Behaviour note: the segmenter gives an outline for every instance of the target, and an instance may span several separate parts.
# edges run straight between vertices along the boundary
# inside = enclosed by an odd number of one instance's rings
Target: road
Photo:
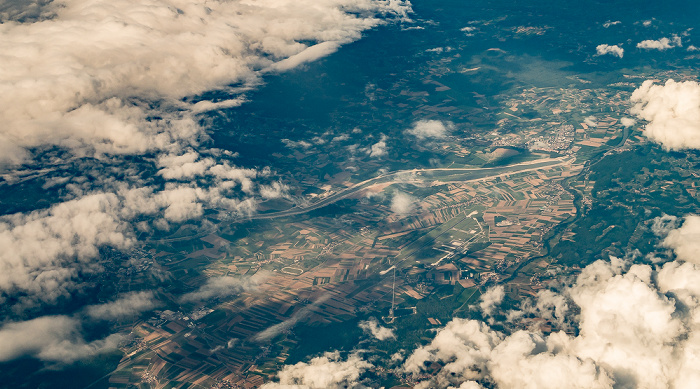
[[[560,157],[530,161],[512,165],[488,168],[441,168],[404,170],[388,173],[363,181],[329,196],[315,203],[302,207],[295,207],[288,210],[276,212],[255,214],[248,218],[242,219],[242,221],[269,219],[298,215],[322,208],[338,201],[348,198],[373,185],[394,180],[397,176],[412,174],[419,175],[426,179],[437,179],[436,173],[447,173],[451,176],[463,174],[468,176],[458,181],[466,182],[529,171],[572,163],[572,158]]]
[[[365,189],[377,184],[392,181],[403,175],[410,175],[419,176],[425,180],[437,180],[441,178],[452,178],[451,181],[467,182],[474,181],[517,173],[537,170],[562,165],[572,164],[575,158],[567,157],[559,157],[534,160],[505,166],[486,168],[438,168],[401,170],[383,174],[358,183],[351,186],[307,206],[297,207],[282,211],[254,214],[248,217],[236,219],[230,222],[231,224],[257,220],[273,219],[298,215],[313,211],[350,197]],[[216,231],[212,230],[200,231],[197,235],[173,238],[168,238],[146,241],[150,243],[162,243],[189,240],[208,235]]]

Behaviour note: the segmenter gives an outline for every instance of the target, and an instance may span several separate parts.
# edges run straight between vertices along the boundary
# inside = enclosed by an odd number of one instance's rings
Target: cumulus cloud
[[[411,4],[396,0],[334,0],[325,2],[280,0],[247,2],[174,0],[87,0],[25,1],[10,0],[0,3],[0,69],[0,169],[13,169],[12,165],[31,161],[34,153],[47,149],[69,151],[60,158],[73,156],[124,161],[123,154],[145,154],[144,164],[155,163],[159,176],[167,182],[163,186],[139,188],[154,183],[129,167],[93,185],[86,178],[70,184],[71,199],[43,211],[3,217],[0,221],[0,241],[6,249],[0,256],[0,292],[31,294],[48,303],[70,293],[70,281],[83,271],[98,267],[92,262],[101,246],[128,248],[132,242],[130,221],[143,215],[156,215],[155,226],[166,230],[170,224],[203,217],[206,207],[217,209],[223,215],[248,215],[255,210],[257,200],[283,196],[288,188],[280,183],[254,183],[266,173],[257,170],[237,168],[210,156],[201,155],[200,142],[208,137],[196,115],[206,110],[237,106],[245,100],[242,94],[259,84],[266,73],[287,70],[329,53],[341,45],[359,39],[364,31],[391,20],[406,19]],[[227,100],[206,101],[194,97],[213,90],[222,90],[231,97]],[[119,182],[125,176],[138,177],[128,182]]]
[[[577,330],[570,333],[559,331],[545,335],[539,330],[515,328],[509,333],[504,333],[479,320],[455,318],[440,329],[429,343],[414,349],[397,372],[407,374],[419,383],[413,386],[418,389],[437,388],[478,388],[482,385],[501,389],[616,388],[696,388],[700,383],[700,279],[699,246],[700,216],[688,215],[679,228],[673,218],[666,216],[655,219],[655,232],[663,237],[662,246],[673,249],[676,258],[657,265],[635,264],[632,257],[623,259],[612,257],[607,261],[600,260],[585,267],[573,283],[562,287],[561,291],[544,290],[539,293],[535,302],[521,307],[527,312],[551,321],[569,321]],[[302,379],[303,373],[286,376],[284,383],[291,385],[310,385]],[[301,364],[284,367],[285,373],[303,371],[309,364]],[[501,298],[496,287],[486,294],[495,296],[483,300],[495,301]],[[325,366],[334,361],[323,359],[315,362]],[[353,371],[353,383],[362,377]],[[364,362],[359,359],[354,364]]]
[[[437,375],[421,383],[418,387],[456,387],[467,382],[491,382],[500,388],[658,388],[662,387],[691,388],[700,384],[700,370],[696,362],[700,356],[700,267],[697,262],[700,217],[687,216],[682,226],[669,231],[662,245],[674,249],[677,259],[658,266],[631,264],[630,260],[613,258],[609,261],[598,261],[586,267],[572,286],[559,293],[548,291],[538,297],[546,301],[538,306],[558,306],[554,310],[574,321],[578,329],[577,336],[558,331],[544,337],[539,331],[519,330],[507,336],[483,323],[475,320],[455,319],[438,332],[432,342],[415,350],[404,363],[404,371],[413,374],[423,373],[427,362],[441,362],[444,366]],[[580,309],[578,316],[566,314],[568,300]]]
[[[0,363],[23,357],[33,357],[44,361],[62,363],[70,363],[76,360],[92,356],[115,349],[122,338],[120,335],[112,335],[103,339],[87,342],[81,335],[81,324],[79,320],[65,316],[46,316],[23,322],[12,322],[4,324],[0,329]]]
[[[418,199],[408,194],[399,191],[395,191],[392,198],[390,207],[393,212],[399,215],[405,215],[409,214],[413,212],[417,209],[418,205]]]
[[[676,216],[664,214],[663,215],[654,219],[652,224],[651,229],[654,234],[659,237],[666,237],[670,232],[678,227],[681,221]]]
[[[45,6],[51,2],[51,0],[4,0],[0,5],[0,23],[4,23],[9,21],[26,22],[35,21],[48,18],[52,15],[46,10]]]
[[[158,164],[161,168],[157,173],[166,179],[191,179],[198,176],[202,176],[209,168],[215,164],[213,158],[201,158],[197,152],[191,151],[180,155],[173,155],[169,154],[159,157]]]
[[[689,215],[684,220],[680,228],[670,230],[662,243],[663,246],[672,249],[676,254],[678,258],[684,261],[700,265],[700,216],[696,215]]]
[[[639,118],[647,121],[644,135],[653,141],[659,143],[669,150],[700,149],[700,84],[694,81],[676,82],[670,79],[664,85],[657,85],[653,80],[647,80],[632,93],[631,100],[634,104],[630,111]]]
[[[447,137],[450,132],[454,130],[454,125],[450,122],[444,122],[437,120],[422,120],[415,123],[412,128],[406,130],[406,133],[415,136],[417,140],[436,139],[443,139]]]
[[[92,177],[75,177],[68,187],[68,197],[47,209],[0,217],[0,302],[25,306],[38,303],[52,304],[81,288],[81,278],[101,271],[100,248],[126,249],[134,245],[133,221],[145,232],[152,226],[167,230],[170,224],[203,217],[206,210],[215,209],[222,218],[251,215],[259,200],[285,196],[288,187],[269,178],[270,170],[238,168],[220,160],[215,151],[203,152],[202,144],[208,137],[198,114],[209,110],[239,106],[246,100],[243,94],[261,83],[264,74],[288,70],[328,54],[361,37],[362,32],[393,19],[406,18],[411,4],[396,0],[266,1],[121,0],[0,1],[0,119],[0,171],[17,171],[19,163],[39,170],[43,152],[60,153],[60,162],[73,161],[82,168],[70,170],[79,174],[94,167],[98,183],[91,183]],[[132,294],[111,303],[85,308],[89,317],[114,320],[149,309],[148,295]],[[74,319],[58,317],[54,341],[45,342],[54,354],[59,344],[76,355],[105,346],[80,340]],[[215,280],[184,299],[205,299],[237,289],[229,281]],[[45,355],[45,349],[27,342],[26,350],[11,355]],[[200,100],[208,91],[222,91],[227,100]],[[102,162],[112,164],[114,176],[98,168]],[[145,166],[158,172],[154,179],[138,169]],[[39,332],[46,321],[24,323]],[[7,324],[2,331],[19,331],[19,325]],[[66,183],[59,177],[52,183]]]
[[[479,305],[482,311],[486,315],[492,315],[497,306],[501,304],[505,296],[505,290],[502,285],[498,285],[488,289],[485,293],[481,295],[481,301]]]
[[[630,127],[635,125],[636,123],[635,119],[624,117],[620,119],[620,123],[625,127]]]
[[[112,194],[96,194],[76,200],[58,204],[45,211],[5,216],[0,221],[0,274],[0,291],[6,295],[20,293],[45,302],[55,302],[60,296],[68,296],[76,286],[73,282],[81,272],[89,272],[93,265],[92,261],[98,254],[98,247],[106,245],[121,249],[129,247],[133,243],[133,239],[119,212],[120,203],[118,197]]]
[[[191,114],[202,109],[182,99],[234,84],[249,86],[257,84],[264,72],[286,70],[333,52],[338,46],[360,38],[361,32],[382,23],[387,15],[405,17],[410,7],[400,1],[341,0],[319,3],[311,0],[230,2],[226,1],[156,0],[145,2],[133,0],[100,1],[58,0],[53,2],[32,2],[22,11],[15,11],[19,2],[12,2],[0,16],[17,19],[21,13],[53,15],[37,23],[4,23],[0,29],[0,47],[4,54],[0,60],[0,118],[4,123],[0,132],[0,144],[4,144],[3,161],[16,163],[28,158],[27,150],[43,146],[57,146],[71,150],[77,154],[108,154],[141,153],[150,150],[164,150],[177,143],[195,144],[202,131]]]
[[[387,146],[386,142],[387,138],[385,135],[382,135],[381,140],[376,143],[372,145],[371,146],[367,151],[370,157],[375,158],[381,157],[387,154]]]
[[[675,35],[670,39],[665,37],[657,40],[646,40],[642,41],[637,44],[637,48],[649,50],[658,50],[662,51],[676,47],[682,47],[682,42],[680,36]]]
[[[382,341],[390,339],[394,339],[396,337],[392,329],[386,327],[380,326],[376,319],[372,318],[372,319],[360,322],[359,327],[366,333],[371,335],[378,340]]]
[[[130,248],[135,240],[131,222],[139,217],[148,216],[155,218],[154,224],[176,222],[202,217],[205,204],[213,205],[233,215],[248,216],[255,210],[256,202],[253,198],[238,199],[229,192],[234,186],[246,189],[249,184],[248,173],[245,169],[223,168],[217,173],[221,176],[217,184],[205,189],[189,184],[168,184],[161,190],[155,191],[150,187],[132,189],[123,187],[114,193],[97,193],[86,195],[78,199],[58,203],[48,209],[22,214],[0,216],[0,244],[4,248],[0,254],[0,299],[18,295],[20,305],[32,305],[38,302],[53,303],[80,288],[80,277],[100,271],[99,249],[105,245],[120,250]],[[286,188],[280,184],[260,187],[255,196],[269,198],[282,194]]]
[[[300,362],[294,365],[285,366],[278,374],[279,383],[266,383],[260,388],[265,389],[282,389],[286,388],[291,389],[295,388],[322,389],[330,389],[349,388],[356,387],[358,380],[362,373],[374,365],[364,360],[357,354],[352,354],[344,361],[338,352],[333,352],[311,359],[308,363]]]
[[[617,45],[615,45],[601,44],[596,47],[596,54],[600,56],[608,54],[622,58],[624,54],[624,49]]]
[[[214,298],[226,298],[240,293],[246,291],[256,290],[259,285],[263,282],[266,277],[263,273],[258,273],[248,278],[237,278],[225,276],[221,277],[213,277],[208,279],[205,284],[201,286],[198,290],[185,294],[181,298],[181,302],[195,302],[202,301]]]
[[[112,321],[135,317],[140,314],[155,308],[158,304],[152,292],[141,292],[129,293],[114,301],[98,305],[94,305],[86,307],[86,314],[93,319],[106,320]]]

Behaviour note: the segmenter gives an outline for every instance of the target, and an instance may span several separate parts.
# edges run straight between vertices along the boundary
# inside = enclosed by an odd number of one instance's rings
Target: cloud
[[[226,1],[156,0],[145,3],[137,0],[119,0],[107,1],[62,0],[51,2],[34,2],[18,11],[19,3],[13,1],[0,12],[3,18],[32,20],[31,15],[52,14],[50,18],[34,23],[5,23],[0,31],[0,48],[4,54],[0,60],[0,119],[4,123],[0,132],[0,143],[4,145],[2,161],[16,163],[29,158],[28,151],[36,147],[57,146],[70,150],[76,155],[139,154],[151,150],[166,150],[177,144],[196,144],[203,133],[192,113],[202,111],[202,102],[187,103],[186,98],[235,84],[250,87],[260,83],[261,74],[271,71],[287,70],[335,51],[340,45],[359,39],[363,31],[384,23],[387,17],[405,18],[411,7],[399,1],[343,0],[320,3],[311,0],[230,2]]]
[[[242,292],[247,291],[256,290],[259,285],[263,282],[266,277],[264,273],[258,273],[248,278],[237,278],[225,276],[221,277],[214,277],[207,279],[206,283],[197,290],[183,295],[180,299],[183,302],[195,302],[207,300],[214,298],[224,298],[236,295]]]
[[[270,185],[261,185],[259,188],[260,196],[264,199],[273,199],[282,197],[286,196],[289,189],[288,186],[279,182],[275,182]]]
[[[642,41],[637,44],[637,48],[649,50],[658,50],[663,51],[671,48],[678,47],[682,47],[682,42],[680,36],[675,35],[670,39],[665,37],[657,40],[646,40]]]
[[[309,389],[337,389],[342,388],[355,387],[357,381],[362,373],[374,365],[364,360],[357,354],[351,354],[346,360],[342,360],[338,352],[333,352],[311,359],[308,363],[300,362],[294,365],[287,365],[278,373],[279,383],[266,383],[260,389],[308,388]]]
[[[696,244],[700,230],[700,217],[688,215],[681,227],[669,230],[663,245],[674,250],[678,258],[656,267],[615,258],[608,261],[598,261],[584,268],[574,284],[559,293],[551,291],[539,292],[537,307],[558,306],[554,311],[574,322],[578,330],[577,336],[556,331],[545,337],[538,331],[516,330],[508,336],[477,320],[454,319],[438,332],[430,343],[415,350],[404,363],[404,370],[411,374],[423,374],[427,362],[440,362],[445,365],[438,374],[422,383],[423,387],[444,388],[471,381],[492,382],[501,389],[518,388],[657,388],[662,387],[691,388],[700,384],[700,370],[696,362],[700,356],[700,269],[696,257],[700,250]],[[581,312],[577,315],[568,313],[567,300],[576,305]]]
[[[102,271],[99,248],[107,246],[120,250],[131,248],[135,241],[132,222],[147,215],[155,226],[199,218],[204,214],[204,203],[237,216],[250,215],[256,208],[256,198],[270,198],[283,193],[286,187],[280,184],[267,186],[261,185],[256,193],[248,177],[266,173],[216,165],[216,184],[205,190],[191,184],[166,184],[162,190],[156,192],[150,187],[132,189],[123,185],[114,193],[99,193],[88,194],[78,199],[58,203],[45,210],[0,216],[0,244],[4,248],[0,254],[0,301],[12,295],[18,298],[18,307],[40,303],[55,303],[60,297],[67,297],[80,288],[83,276]],[[256,197],[238,199],[229,191],[237,185]]]
[[[152,292],[141,292],[129,293],[114,301],[98,305],[94,305],[86,307],[86,314],[93,319],[105,320],[112,321],[135,317],[156,307],[158,304]]]
[[[118,196],[111,194],[94,194],[77,200],[60,203],[44,211],[5,216],[0,219],[0,245],[3,249],[0,253],[0,291],[7,295],[18,293],[45,302],[52,303],[62,296],[67,296],[78,286],[73,283],[78,279],[80,273],[90,273],[101,269],[91,261],[98,256],[98,247],[105,245],[121,249],[132,246],[133,239],[126,224],[119,213],[120,202]]]
[[[367,151],[370,157],[375,158],[381,157],[387,154],[387,146],[386,142],[387,138],[385,135],[382,135],[381,140],[371,146]]]
[[[44,210],[0,216],[0,303],[21,307],[37,304],[52,304],[84,288],[85,277],[102,272],[100,250],[106,246],[122,251],[134,245],[133,223],[146,232],[152,227],[168,230],[171,224],[201,218],[213,208],[220,219],[250,215],[259,200],[284,196],[288,187],[272,180],[270,170],[234,167],[222,158],[225,152],[205,149],[208,139],[200,114],[208,110],[235,107],[245,102],[244,93],[259,85],[267,73],[289,70],[333,52],[342,45],[361,38],[362,32],[393,20],[406,19],[411,4],[400,1],[352,0],[273,0],[269,1],[119,0],[9,0],[0,3],[0,121],[0,169],[9,178],[24,169],[44,170],[46,160],[71,178],[49,177],[46,184],[65,185],[65,198]],[[107,345],[81,340],[75,319],[56,316],[56,332],[45,342],[54,354],[64,344],[67,352],[84,355]],[[112,320],[149,309],[148,295],[132,294],[110,303],[85,308],[87,316]],[[229,293],[233,286],[216,280],[186,298],[194,299]],[[46,349],[28,341],[24,350],[11,355],[30,355],[45,359]],[[201,100],[211,90],[228,97],[223,100]],[[24,322],[39,333],[47,321]],[[2,331],[19,331],[18,323],[5,325]]]
[[[44,361],[66,364],[81,359],[116,349],[118,343],[123,337],[119,335],[111,335],[103,339],[87,342],[81,335],[81,324],[79,320],[65,316],[46,316],[23,322],[12,322],[4,324],[0,329],[0,363],[23,357],[32,357]]]
[[[509,333],[500,332],[482,321],[455,318],[438,331],[430,342],[415,349],[397,371],[398,375],[406,374],[409,381],[417,382],[414,388],[463,388],[496,387],[500,389],[617,388],[694,388],[700,385],[700,315],[700,265],[697,259],[700,216],[687,215],[679,228],[672,217],[664,216],[654,220],[655,232],[664,238],[661,245],[675,250],[676,258],[661,264],[635,264],[633,257],[597,261],[585,267],[572,284],[563,283],[560,291],[550,289],[539,292],[535,303],[529,302],[520,307],[532,317],[571,324],[576,330],[569,333],[557,330],[545,336],[539,329],[524,329],[517,322],[499,323],[499,328],[510,326]],[[302,363],[282,369],[288,373],[284,381],[287,385],[311,385],[302,379],[309,364]],[[497,295],[483,300],[496,301],[501,299],[499,290],[494,288],[484,295]],[[351,386],[362,378],[362,369],[353,370]],[[338,359],[332,358],[311,360],[325,367]],[[352,365],[361,364],[365,360],[357,359]],[[511,317],[524,318],[522,313]]]
[[[604,29],[605,28],[608,28],[615,25],[621,24],[621,21],[608,21],[603,24]]]
[[[164,155],[159,157],[158,164],[161,168],[158,172],[163,178],[171,180],[174,179],[190,179],[194,177],[201,176],[214,164],[214,160],[211,158],[200,159],[198,152],[190,151],[180,155]]]
[[[395,191],[391,201],[390,207],[393,212],[399,215],[405,215],[409,214],[413,212],[417,209],[418,205],[418,199],[408,194],[399,191]]]
[[[350,136],[347,134],[342,134],[332,138],[331,142],[339,142],[344,141],[350,139]]]
[[[662,243],[663,246],[672,249],[680,260],[695,264],[700,265],[700,216],[696,215],[688,215],[684,220],[680,228],[670,230]]]
[[[296,312],[288,319],[280,323],[274,325],[255,335],[253,339],[258,342],[266,342],[271,340],[280,334],[291,329],[293,327],[300,321],[306,318],[312,314],[314,309],[329,299],[332,295],[324,295],[309,305],[303,307]]]
[[[670,79],[664,85],[657,85],[653,80],[647,80],[632,93],[631,100],[634,105],[629,111],[639,118],[647,121],[644,135],[653,141],[662,145],[668,150],[700,149],[700,84],[694,81],[676,82]]]
[[[676,216],[664,214],[663,215],[654,219],[652,224],[651,229],[654,234],[659,237],[666,237],[670,232],[678,227],[681,221]]]
[[[505,290],[502,285],[498,285],[488,289],[485,293],[481,295],[481,301],[479,306],[485,315],[492,315],[496,307],[501,304],[505,296]]]
[[[47,18],[51,16],[46,10],[45,6],[51,2],[51,0],[4,0],[0,5],[0,23],[5,23],[9,21],[16,21],[22,23],[27,22],[31,22]]]
[[[371,335],[378,340],[382,341],[390,339],[394,339],[396,337],[392,329],[380,326],[376,319],[372,318],[372,319],[360,322],[359,327],[366,333]]]
[[[613,45],[601,44],[596,47],[596,54],[600,56],[608,54],[622,58],[624,54],[624,49],[617,45]]]
[[[625,127],[630,127],[635,125],[636,123],[637,122],[633,119],[625,117],[624,117],[620,119],[620,123]]]
[[[584,119],[584,123],[590,127],[597,127],[597,118],[594,116],[589,116]]]
[[[307,149],[311,147],[313,145],[310,143],[302,140],[300,141],[294,141],[287,139],[282,139],[281,141],[286,147],[291,148],[298,148]]]
[[[415,136],[417,140],[434,139],[443,139],[447,137],[450,132],[454,130],[454,125],[450,122],[444,122],[437,120],[422,120],[415,123],[412,128],[406,130],[406,133]]]

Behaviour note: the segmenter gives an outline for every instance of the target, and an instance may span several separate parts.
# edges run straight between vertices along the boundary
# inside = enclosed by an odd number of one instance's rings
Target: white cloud
[[[163,178],[171,180],[174,179],[190,179],[194,177],[201,176],[214,164],[214,160],[211,158],[200,159],[198,152],[190,151],[186,153],[178,155],[163,155],[159,157],[158,164],[161,168],[158,172]]]
[[[286,147],[291,148],[298,148],[307,149],[311,147],[313,145],[310,143],[302,140],[300,141],[294,141],[287,139],[282,139],[281,141]]]
[[[597,127],[597,118],[594,116],[589,116],[584,119],[584,123],[590,127]]]
[[[127,223],[123,222],[119,211],[120,203],[117,195],[107,194],[95,194],[76,200],[58,204],[45,211],[5,216],[0,221],[0,291],[6,294],[22,293],[45,302],[55,302],[59,297],[68,295],[77,286],[73,284],[80,272],[100,270],[91,263],[98,253],[98,247],[104,245],[127,249],[133,242]]]
[[[547,320],[553,323],[557,323],[561,329],[571,329],[567,320],[570,310],[570,303],[565,296],[550,290],[546,289],[538,292],[534,305],[530,300],[525,300],[521,305],[521,311],[510,311],[509,316],[514,317],[518,317],[525,313],[533,314],[537,317]]]
[[[612,258],[609,262],[599,261],[585,267],[573,285],[559,293],[548,291],[538,297],[546,302],[535,306],[552,306],[557,314],[577,323],[578,336],[556,331],[546,337],[537,331],[521,330],[505,335],[488,327],[485,323],[472,320],[454,319],[438,332],[432,342],[415,350],[403,366],[406,371],[415,374],[424,372],[425,362],[438,361],[445,365],[438,374],[423,383],[424,387],[446,388],[470,381],[495,383],[498,388],[658,388],[662,387],[691,388],[700,384],[700,369],[696,363],[700,356],[700,270],[697,258],[700,249],[697,245],[700,231],[700,217],[689,215],[680,228],[669,230],[662,228],[658,232],[669,231],[663,245],[673,249],[679,259],[657,266],[633,264],[629,261]],[[568,313],[567,300],[581,309],[579,315]],[[538,315],[547,309],[528,311]],[[554,316],[540,316],[551,320]]]
[[[635,125],[636,123],[635,119],[624,117],[620,119],[620,123],[625,127],[630,127]]]
[[[331,142],[339,142],[344,141],[349,139],[351,137],[347,134],[342,134],[332,138]]]
[[[422,120],[415,123],[412,128],[406,130],[406,133],[415,136],[417,140],[434,139],[443,139],[447,137],[450,132],[454,130],[454,125],[450,122],[444,122],[437,120]]]
[[[36,23],[4,23],[0,29],[0,49],[4,54],[0,59],[0,119],[3,123],[0,133],[4,162],[18,162],[28,157],[27,150],[36,147],[55,145],[71,150],[76,154],[103,154],[142,153],[149,150],[165,150],[178,143],[193,144],[203,134],[192,114],[202,110],[202,102],[197,106],[184,103],[183,98],[235,84],[250,86],[259,83],[261,74],[270,71],[286,70],[333,52],[341,45],[360,38],[363,31],[383,23],[385,15],[405,17],[410,8],[400,1],[337,0],[320,3],[312,0],[249,1],[245,2],[174,0],[114,0],[108,1],[60,0],[34,7],[54,16]],[[18,17],[7,11],[4,17]]]
[[[223,298],[233,296],[245,291],[254,291],[265,279],[266,275],[262,273],[258,273],[248,278],[237,278],[226,276],[218,277],[214,277],[207,279],[206,283],[197,290],[183,295],[180,299],[183,302],[195,302],[207,300],[214,298]]]
[[[409,214],[413,212],[417,209],[418,205],[418,199],[408,194],[399,191],[395,191],[392,198],[390,207],[393,212],[399,215],[405,215]]]
[[[481,299],[480,306],[485,315],[492,315],[495,308],[502,303],[503,299],[505,296],[505,290],[502,285],[498,285],[488,289],[485,293],[481,295]]]
[[[657,85],[651,80],[647,80],[632,93],[631,100],[635,105],[631,108],[630,112],[639,118],[647,121],[644,135],[655,142],[659,143],[669,150],[700,149],[700,84],[694,81],[676,82],[670,79],[663,85]]]
[[[676,47],[682,47],[682,42],[680,36],[675,35],[670,39],[665,37],[657,40],[646,40],[642,41],[637,44],[637,48],[645,49],[650,50],[659,50],[661,51]]]
[[[289,189],[288,186],[279,182],[274,182],[269,185],[260,185],[259,190],[260,196],[264,199],[273,199],[282,197],[286,196]]]
[[[384,135],[382,135],[381,140],[371,146],[367,151],[367,152],[371,158],[377,158],[383,156],[387,154],[387,146],[386,141],[387,137]]]
[[[0,23],[4,23],[8,21],[26,22],[35,21],[49,17],[50,13],[46,12],[45,7],[52,0],[4,0],[0,5]]]
[[[700,216],[696,215],[690,215],[685,218],[683,223],[680,228],[671,230],[662,242],[663,246],[673,249],[679,259],[688,262],[695,264],[700,264]]]
[[[266,383],[260,389],[300,389],[304,388],[309,389],[336,389],[354,387],[361,374],[366,370],[374,366],[368,362],[363,360],[359,355],[355,354],[350,355],[346,360],[342,360],[338,352],[333,352],[311,359],[308,363],[300,362],[294,365],[287,365],[278,373],[279,383]]]
[[[152,292],[137,292],[124,295],[120,299],[110,302],[98,305],[94,305],[86,307],[86,312],[88,316],[94,319],[107,320],[119,320],[127,318],[131,318],[156,307],[158,304]]]
[[[621,21],[608,21],[603,24],[604,29],[605,28],[608,28],[615,25],[621,24]]]
[[[98,164],[90,156],[114,164],[115,177],[101,170],[96,184],[87,179],[82,168],[66,187],[71,197],[44,210],[0,217],[0,303],[18,300],[15,306],[54,302],[82,288],[80,278],[101,271],[99,249],[104,246],[125,250],[133,245],[132,221],[146,232],[152,226],[167,230],[170,224],[201,218],[207,209],[219,210],[221,216],[250,215],[259,200],[283,196],[288,188],[280,182],[261,181],[270,171],[239,168],[220,161],[215,151],[203,152],[201,145],[208,138],[197,115],[207,110],[238,106],[246,100],[242,94],[260,84],[264,74],[293,68],[330,53],[343,44],[359,39],[363,31],[397,18],[405,18],[411,4],[400,1],[354,0],[255,0],[243,1],[145,0],[10,0],[0,3],[0,105],[0,169],[13,175],[14,164],[32,162],[33,153],[55,147],[70,152],[60,158],[85,157],[80,164],[88,170]],[[125,299],[85,309],[86,315],[113,319],[145,309],[149,305],[143,295],[127,295]],[[100,344],[83,342],[67,328],[53,338],[64,338],[48,346],[65,345],[67,350],[100,348]],[[232,97],[222,101],[198,101],[193,98],[218,89]],[[162,187],[149,186],[154,180],[138,169],[155,167],[166,182]],[[28,343],[26,351],[12,355],[36,355],[45,351]],[[145,154],[133,165],[122,155]],[[204,297],[218,286],[211,284],[195,296]],[[8,324],[3,330],[18,330]]]
[[[681,227],[668,229],[673,223],[669,216],[656,219],[662,226],[655,229],[658,234],[668,233],[663,245],[673,249],[678,258],[659,265],[633,264],[633,258],[622,259],[611,257],[609,261],[597,261],[584,268],[574,282],[559,292],[551,290],[540,292],[536,302],[524,306],[528,313],[547,320],[572,323],[578,331],[571,335],[561,331],[543,335],[541,331],[515,328],[510,334],[505,334],[480,321],[455,318],[437,332],[432,341],[415,349],[406,359],[400,371],[418,382],[414,388],[479,388],[481,383],[501,389],[616,388],[654,389],[659,388],[695,388],[700,384],[700,268],[697,243],[700,231],[700,216],[688,215]],[[295,373],[296,381],[289,377],[285,382],[290,385],[309,385],[302,381],[307,363],[284,367],[283,371]],[[322,360],[316,363],[326,366],[332,361]],[[436,366],[440,366],[436,375],[429,372]],[[353,381],[358,381],[363,375],[353,375]],[[486,300],[495,301],[501,299],[497,296]],[[361,364],[364,360],[358,359],[353,365]],[[569,310],[569,303],[578,309]]]
[[[652,224],[651,229],[654,234],[659,237],[665,237],[674,229],[678,228],[680,221],[676,216],[664,214],[663,215],[654,219]]]
[[[597,55],[604,55],[608,54],[622,58],[624,54],[624,49],[617,45],[613,45],[601,44],[596,47],[596,51]]]
[[[330,295],[324,295],[311,304],[304,306],[296,312],[288,319],[274,325],[255,335],[253,339],[258,342],[268,342],[280,334],[292,328],[300,321],[310,316],[315,308],[322,304],[332,296]]]
[[[131,221],[145,215],[151,216],[156,224],[161,223],[180,222],[201,217],[204,211],[204,204],[212,205],[236,215],[249,215],[255,210],[256,200],[249,198],[241,200],[229,196],[225,185],[221,184],[204,189],[188,184],[167,184],[163,190],[154,192],[152,188],[120,189],[115,193],[94,193],[77,199],[56,204],[48,209],[24,214],[0,216],[0,244],[3,249],[0,253],[0,301],[9,296],[21,295],[18,306],[40,303],[54,303],[59,297],[67,297],[73,292],[80,289],[81,276],[102,271],[99,259],[99,247],[108,246],[118,249],[127,249],[134,244],[134,236]],[[221,169],[220,173],[232,187],[238,181],[245,187],[247,174],[244,169]],[[273,186],[260,186],[259,197],[272,196],[282,192],[284,186]]]
[[[378,340],[382,341],[390,339],[394,339],[396,337],[392,329],[386,327],[380,326],[376,319],[372,318],[372,319],[360,322],[359,327],[366,333],[370,334]]]
[[[77,319],[65,316],[46,316],[23,322],[12,322],[4,324],[0,329],[0,362],[5,362],[21,357],[33,357],[44,361],[62,363],[70,363],[76,360],[92,356],[101,353],[116,349],[118,342],[123,338],[119,335],[111,335],[104,339],[88,342],[80,335],[81,325]]]

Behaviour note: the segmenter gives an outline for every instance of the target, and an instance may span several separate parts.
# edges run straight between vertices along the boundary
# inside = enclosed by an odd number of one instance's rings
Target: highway
[[[249,217],[242,217],[222,224],[229,224],[240,223],[255,220],[262,220],[280,218],[298,215],[322,208],[341,200],[348,198],[374,185],[393,181],[403,175],[409,175],[413,178],[419,178],[425,181],[429,180],[436,181],[442,178],[444,182],[468,182],[508,175],[515,173],[531,171],[562,165],[571,165],[575,159],[571,157],[559,157],[534,160],[505,166],[486,168],[440,168],[403,170],[386,173],[363,181],[348,187],[306,206],[292,208],[282,211],[254,214]],[[162,243],[188,240],[206,236],[214,232],[217,228],[201,231],[195,235],[159,239],[155,240],[147,240],[148,243]]]
[[[270,219],[298,215],[322,208],[336,202],[354,195],[376,184],[392,181],[398,176],[411,174],[419,176],[425,180],[439,180],[439,174],[448,177],[459,175],[466,175],[463,179],[451,181],[467,182],[507,175],[515,173],[537,170],[572,163],[574,159],[567,157],[559,157],[530,161],[512,165],[488,168],[441,168],[404,170],[387,173],[361,182],[326,197],[312,204],[302,207],[295,207],[288,210],[266,213],[258,213],[238,221]]]

